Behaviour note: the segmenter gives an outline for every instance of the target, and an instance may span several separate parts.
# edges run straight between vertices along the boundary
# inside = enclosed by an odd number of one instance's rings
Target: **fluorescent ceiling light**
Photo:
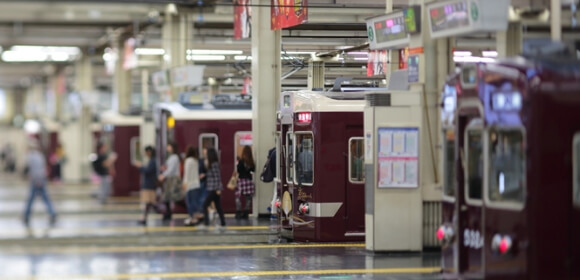
[[[368,57],[354,57],[354,60],[359,61],[368,61]]]
[[[208,50],[198,49],[194,49],[192,50],[187,50],[187,55],[239,55],[243,54],[243,51],[239,50]]]
[[[482,51],[483,58],[484,57],[496,57],[498,56],[498,52],[496,51]]]
[[[458,56],[468,57],[472,55],[472,52],[468,51],[454,51],[453,53],[454,57],[460,57]]]
[[[488,63],[496,61],[494,60],[496,59],[485,57],[465,56],[464,56],[456,56],[453,58],[454,62],[475,62],[473,63],[482,62]]]
[[[280,53],[285,54],[289,54],[298,55],[300,54],[311,55],[315,54],[315,52],[303,51],[283,51]]]
[[[186,58],[187,60],[200,61],[221,61],[225,60],[225,56],[223,55],[187,55]]]
[[[136,48],[135,50],[135,54],[140,55],[163,55],[165,54],[165,50],[161,48]]]
[[[44,53],[38,53],[32,52],[30,53],[26,52],[8,51],[4,51],[2,54],[2,60],[6,62],[38,62],[47,61],[48,59],[48,54]]]
[[[24,45],[16,45],[12,47],[11,48],[12,51],[27,52],[42,52],[46,53],[61,52],[66,53],[70,55],[77,55],[81,53],[79,48],[77,47],[63,46],[44,46]]]
[[[346,54],[353,55],[367,55],[368,57],[368,52],[354,51],[353,52],[349,52]]]
[[[238,61],[248,60],[252,60],[252,57],[251,56],[237,55],[233,57],[235,58],[234,59]]]
[[[72,61],[81,53],[79,48],[75,47],[42,46],[32,46],[16,45],[9,50],[2,52],[2,60],[6,62],[41,62],[52,61],[59,62]]]

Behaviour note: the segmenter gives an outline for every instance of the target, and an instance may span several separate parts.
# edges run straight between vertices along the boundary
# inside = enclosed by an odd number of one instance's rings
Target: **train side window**
[[[142,159],[141,151],[140,146],[140,137],[132,137],[130,140],[130,155],[131,163],[135,162],[136,161],[141,161]]]
[[[444,148],[443,154],[444,160],[444,194],[447,196],[454,197],[456,192],[456,177],[455,154],[455,135],[454,130],[450,129],[444,130],[444,136],[445,138],[443,142]]]
[[[525,189],[525,138],[522,130],[517,129],[509,130],[490,130],[489,133],[489,185],[488,192],[489,200],[493,202],[523,202]]]
[[[294,163],[293,165],[294,159],[294,143],[293,134],[291,133],[287,133],[287,139],[286,162],[286,177],[287,183],[291,183],[293,180],[293,169]]]
[[[575,134],[574,141],[573,151],[574,155],[573,157],[574,189],[574,204],[576,207],[580,207],[580,132]]]
[[[354,137],[349,139],[349,161],[348,165],[349,171],[349,179],[351,183],[365,183],[364,158],[364,137]]]
[[[253,148],[252,132],[248,131],[239,131],[235,133],[234,138],[234,165],[236,161],[236,160],[242,157],[243,148],[246,146]]]
[[[295,147],[295,151],[296,159],[294,169],[295,179],[295,183],[305,185],[312,185],[314,180],[313,174],[314,168],[313,137],[312,133],[296,133],[295,139],[296,141]]]
[[[466,144],[467,154],[467,195],[469,199],[476,200],[481,200],[482,196],[483,178],[483,171],[484,167],[483,158],[483,131],[479,130],[467,130],[467,139]]]
[[[203,149],[211,148],[215,148],[218,152],[219,150],[219,139],[217,134],[211,133],[204,133],[199,135],[199,150],[200,156],[204,157],[203,156]]]

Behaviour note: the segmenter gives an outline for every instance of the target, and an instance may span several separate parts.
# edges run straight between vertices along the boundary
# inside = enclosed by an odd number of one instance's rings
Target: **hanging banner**
[[[246,39],[251,37],[251,9],[250,5],[252,0],[234,0],[234,39],[237,40]]]
[[[409,48],[399,49],[399,69],[407,69],[408,66]]]
[[[271,30],[277,30],[294,26],[302,24],[308,21],[308,0],[271,0]]]
[[[128,70],[136,68],[138,63],[137,59],[137,55],[135,53],[135,40],[134,38],[130,38],[125,41],[124,47],[123,66],[124,70]]]
[[[369,51],[368,55],[367,72],[367,77],[371,77],[381,75],[386,75],[387,69],[387,50],[378,50],[376,51]]]
[[[244,80],[244,82],[241,94],[243,95],[250,94],[251,94],[252,90],[252,82],[251,77],[245,77]]]

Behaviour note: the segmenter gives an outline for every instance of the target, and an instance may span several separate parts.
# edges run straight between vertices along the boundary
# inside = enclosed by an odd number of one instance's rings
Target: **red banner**
[[[252,0],[234,0],[234,39],[237,40],[243,39],[250,38],[251,34],[251,9],[250,5]]]
[[[307,0],[271,0],[271,29],[276,30],[290,27],[302,24],[307,22],[308,18],[308,10],[307,6],[308,2]]]
[[[387,50],[378,50],[376,51],[369,51],[368,55],[367,72],[367,77],[370,77],[380,75],[386,75],[388,67],[387,62],[388,61],[387,56]]]

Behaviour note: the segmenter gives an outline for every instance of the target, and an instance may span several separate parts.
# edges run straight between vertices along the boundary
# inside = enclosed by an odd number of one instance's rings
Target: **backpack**
[[[104,175],[105,171],[104,173],[103,160],[104,158],[100,156],[99,156],[93,161],[92,162],[92,167],[94,172],[98,175]]]
[[[261,181],[268,183],[273,181],[276,176],[276,148],[273,148],[269,150],[267,160],[263,168],[263,170],[260,176]]]

